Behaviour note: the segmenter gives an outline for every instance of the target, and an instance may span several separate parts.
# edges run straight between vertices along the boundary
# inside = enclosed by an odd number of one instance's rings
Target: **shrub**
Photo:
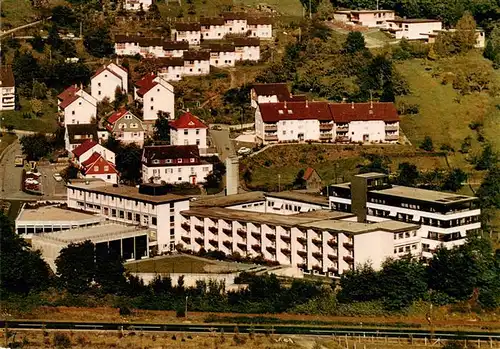
[[[131,309],[126,305],[123,305],[119,306],[119,312],[120,316],[130,316],[132,313]]]
[[[434,147],[432,139],[430,136],[425,136],[424,140],[423,141],[419,146],[420,149],[427,151],[433,151],[434,149]]]
[[[70,348],[71,346],[71,341],[68,335],[64,333],[55,333],[53,338],[54,346],[57,348]]]
[[[185,308],[183,306],[179,306],[176,311],[176,317],[180,318],[185,317],[186,317],[186,315]]]

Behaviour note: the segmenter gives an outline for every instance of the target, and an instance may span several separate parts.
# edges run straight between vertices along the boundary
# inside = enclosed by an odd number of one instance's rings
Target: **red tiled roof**
[[[103,72],[106,71],[112,74],[117,77],[121,80],[123,78],[108,68],[104,66],[104,67],[99,68],[96,72],[91,78],[91,79],[97,76]]]
[[[309,180],[309,179],[311,176],[315,171],[313,168],[309,167],[308,167],[305,172],[303,176],[304,181],[305,180]]]
[[[4,66],[0,67],[0,86],[3,87],[15,87],[15,80],[13,72],[11,66]]]
[[[192,128],[200,129],[201,128],[208,128],[208,126],[206,125],[200,120],[195,116],[188,112],[187,112],[183,114],[176,120],[170,122],[170,126],[173,128],[177,129]]]
[[[98,144],[94,141],[92,140],[86,140],[85,142],[81,144],[71,152],[78,158],[92,148]]]
[[[114,123],[118,121],[121,118],[128,112],[126,109],[122,108],[122,109],[114,113],[110,116],[108,117],[106,121],[107,123],[106,127],[110,132],[111,130],[112,132]]]
[[[66,89],[56,97],[61,101],[63,101],[68,98],[73,96],[81,89],[76,85],[72,85]]]
[[[158,83],[153,80],[157,77],[154,73],[150,73],[145,76],[134,84],[140,89],[136,92],[139,96],[143,96],[146,93],[152,88],[158,84]]]
[[[283,120],[304,120],[306,119],[311,120],[332,121],[332,117],[327,102],[309,102],[296,102],[264,103],[259,105],[260,112],[263,120],[266,123],[274,123]]]
[[[189,159],[194,158],[196,162],[192,163],[186,163],[186,165],[199,164],[200,162],[200,156],[198,146],[194,145],[167,145],[163,146],[145,146],[143,150],[142,163],[148,166],[175,166],[175,163],[169,164],[163,163],[162,160],[171,159]],[[158,164],[154,164],[152,160],[158,160],[161,162]]]
[[[329,105],[332,116],[335,123],[346,123],[354,121],[361,121],[380,120],[388,122],[399,122],[400,119],[394,103],[388,102],[379,102],[373,103],[367,102],[369,103],[333,103]]]
[[[85,175],[92,174],[117,174],[117,171],[112,163],[104,159],[100,153],[94,152],[89,159],[82,163],[85,168]],[[95,166],[99,166],[96,171]],[[106,171],[105,166],[109,166]]]
[[[77,95],[73,95],[65,99],[60,102],[59,107],[62,109],[64,109],[75,101],[79,99],[81,97]]]

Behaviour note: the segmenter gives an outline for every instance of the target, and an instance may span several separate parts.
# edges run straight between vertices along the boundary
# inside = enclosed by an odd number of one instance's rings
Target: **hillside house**
[[[105,159],[100,153],[94,152],[89,158],[81,163],[81,168],[85,179],[101,179],[108,183],[112,183],[113,184],[118,183],[118,173],[113,163]]]
[[[235,48],[235,52],[236,60],[240,61],[245,60],[252,61],[256,61],[260,60],[260,38],[234,38],[233,40]]]
[[[97,126],[96,124],[70,124],[66,125],[65,138],[65,148],[68,152],[72,152],[74,150],[80,145],[88,141],[93,141],[97,142],[98,139]]]
[[[396,19],[387,21],[387,26],[384,30],[392,34],[396,39],[400,39],[404,38],[408,40],[425,40],[428,38],[428,34],[442,29],[442,23],[440,20],[430,19]]]
[[[445,29],[441,30],[436,30],[432,32],[422,34],[425,36],[427,43],[433,44],[436,40],[437,36],[441,33],[449,33],[454,32],[457,30],[455,29]],[[483,29],[477,27],[476,32],[476,43],[474,47],[477,48],[484,48],[485,46],[485,33]]]
[[[176,184],[186,182],[193,184],[204,182],[205,178],[213,169],[213,165],[201,159],[197,145],[169,145],[167,146],[148,146],[144,147],[142,158],[142,170],[143,182],[159,182],[163,181],[167,183]]]
[[[339,10],[334,12],[334,19],[345,23],[351,25],[358,25],[367,27],[382,28],[387,28],[387,21],[395,19],[395,12],[391,10]]]
[[[176,41],[187,41],[191,45],[199,45],[201,40],[201,27],[200,23],[196,22],[192,23],[176,22],[172,31],[173,39]]]
[[[71,151],[72,157],[72,161],[78,164],[85,162],[92,154],[97,153],[104,157],[103,158],[112,163],[115,164],[115,153],[96,142],[97,141],[92,139],[90,140],[86,140]]]
[[[202,40],[219,40],[223,39],[226,34],[226,30],[225,23],[224,19],[220,17],[214,17],[210,18],[206,17],[200,17],[201,35]]]
[[[208,126],[206,125],[197,117],[188,112],[186,112],[177,119],[170,122],[170,145],[196,145],[199,149],[200,154],[205,155],[207,152],[207,134]]]
[[[256,37],[262,39],[270,39],[273,37],[272,26],[272,22],[271,18],[267,17],[248,17],[247,22],[247,31],[249,31],[251,37]]]
[[[304,172],[303,180],[306,182],[306,189],[310,191],[318,191],[321,189],[322,185],[322,180],[318,173],[314,168],[308,167]]]
[[[2,66],[0,69],[0,111],[7,110],[15,110],[15,80],[13,72],[11,66]]]
[[[189,76],[197,76],[208,75],[210,72],[210,51],[205,51],[199,50],[201,51],[185,51],[183,56],[184,62],[184,75]]]
[[[226,34],[246,34],[247,30],[248,30],[247,25],[247,14],[240,12],[227,12],[222,14],[224,20],[224,24],[226,29]]]
[[[115,138],[123,143],[135,143],[141,147],[143,146],[145,135],[145,130],[143,126],[142,121],[136,116],[129,111],[122,109],[110,115],[106,121],[106,128]]]
[[[234,45],[230,44],[212,44],[207,45],[210,52],[210,65],[217,67],[234,67],[236,59],[235,49]]]
[[[306,100],[305,96],[301,95],[292,95],[288,88],[287,83],[265,83],[261,84],[254,84],[250,91],[251,106],[256,109],[259,103],[275,103],[289,101],[304,101]]]
[[[158,117],[158,112],[161,111],[169,113],[171,120],[175,116],[174,112],[175,100],[174,90],[173,86],[164,79],[158,76],[153,73],[149,73],[140,80],[136,82],[135,86],[134,95],[135,99],[143,103],[143,120],[145,124],[152,124]]]
[[[128,73],[126,69],[114,63],[111,63],[106,66],[104,66],[97,70],[93,77],[91,79],[91,94],[93,98],[99,102],[106,98],[108,98],[110,102],[114,102],[116,90],[120,89],[122,93],[128,94]]]
[[[86,92],[80,87],[74,85],[69,87],[58,96],[58,109],[60,116],[60,121],[66,125],[71,124],[88,124],[97,116],[97,103],[96,99]]]
[[[149,61],[156,66],[157,76],[167,81],[180,81],[184,74],[184,59],[176,57],[161,57],[163,58],[150,59]]]

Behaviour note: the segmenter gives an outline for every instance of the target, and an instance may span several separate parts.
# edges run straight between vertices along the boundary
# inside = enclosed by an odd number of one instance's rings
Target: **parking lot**
[[[57,182],[54,178],[54,173],[60,173],[68,165],[64,163],[58,164],[60,163],[53,164],[46,162],[38,164],[38,171],[42,174],[42,181],[43,191],[44,197],[51,197],[56,198],[61,197],[65,197],[66,193],[66,190],[64,181]]]

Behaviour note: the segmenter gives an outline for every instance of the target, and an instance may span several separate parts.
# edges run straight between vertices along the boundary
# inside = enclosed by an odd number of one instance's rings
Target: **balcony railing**
[[[302,257],[306,257],[307,256],[307,252],[305,251],[300,250],[296,252],[298,253],[297,254]]]
[[[321,239],[313,238],[312,240],[313,244],[317,245],[318,246],[322,246],[322,241]]]
[[[332,130],[333,124],[327,123],[321,123],[319,127],[321,131],[327,131]]]
[[[274,241],[276,240],[276,236],[275,234],[267,233],[266,236],[269,240]]]
[[[337,261],[338,257],[337,255],[332,254],[328,254],[328,258],[332,261]]]
[[[246,238],[247,234],[246,230],[245,230],[241,228],[239,228],[238,230],[237,228],[237,233],[240,237],[245,238]]]
[[[349,139],[349,137],[345,136],[337,136],[335,139],[336,142],[347,142],[351,141]]]
[[[335,267],[329,267],[327,270],[328,272],[336,274],[338,273],[338,269]]]
[[[195,229],[200,232],[203,233],[204,231],[204,226],[202,225],[195,225]]]
[[[266,250],[272,254],[274,254],[276,252],[276,248],[272,246],[268,246],[267,245]]]
[[[276,135],[265,135],[264,138],[265,141],[278,141],[278,136]]]
[[[190,224],[187,222],[183,222],[181,225],[182,228],[187,231],[190,231]]]
[[[329,239],[327,242],[327,243],[331,248],[332,246],[332,248],[337,246],[337,241],[334,239]]]
[[[289,236],[283,236],[282,234],[281,239],[285,242],[290,243],[291,241],[291,237]]]
[[[288,248],[283,248],[282,247],[281,252],[286,255],[290,255],[291,254],[291,250]]]
[[[354,262],[354,258],[352,256],[348,255],[346,256],[345,257],[344,255],[343,260],[346,262],[350,264],[353,264]]]
[[[301,269],[305,270],[309,269],[307,267],[307,264],[303,263],[299,263],[298,262],[297,267]]]
[[[232,237],[233,235],[233,233],[232,229],[223,229],[224,234],[226,234],[228,236]]]
[[[400,128],[396,125],[385,125],[385,130],[388,131],[398,131],[399,129]]]
[[[314,252],[313,251],[312,256],[315,258],[319,260],[322,259],[323,256],[322,253],[318,252]]]
[[[277,131],[277,125],[265,125],[264,128],[265,131]]]
[[[343,244],[344,248],[349,249],[353,249],[354,246],[353,242],[344,242]]]
[[[256,239],[260,240],[261,236],[261,232],[255,232],[255,231],[251,233],[252,237],[254,237]]]
[[[323,270],[321,266],[316,264],[317,265],[313,265],[312,268],[312,269],[317,271],[322,272]]]
[[[211,239],[209,240],[209,244],[210,244],[215,247],[217,248],[218,246],[218,241],[213,239]]]
[[[228,248],[231,248],[232,246],[232,245],[231,241],[227,240],[225,240],[224,242],[223,240],[223,245]]]
[[[195,238],[195,242],[198,243],[198,244],[203,246],[204,244],[204,239],[199,237],[197,238]]]
[[[339,131],[348,131],[349,129],[349,125],[337,125],[336,130]]]
[[[242,250],[246,251],[247,249],[247,244],[245,243],[237,243],[238,248],[240,248]]]
[[[191,238],[187,236],[183,236],[182,235],[181,240],[187,244],[190,244],[191,242]]]
[[[386,135],[385,138],[386,141],[395,141],[399,140],[399,135]]]
[[[307,243],[307,239],[303,237],[298,237],[297,240],[300,244],[305,245]]]
[[[253,250],[259,252],[261,251],[261,245],[257,244],[253,244],[252,247]]]
[[[332,134],[330,133],[324,133],[320,134],[320,139],[323,140],[328,140],[332,139]]]

